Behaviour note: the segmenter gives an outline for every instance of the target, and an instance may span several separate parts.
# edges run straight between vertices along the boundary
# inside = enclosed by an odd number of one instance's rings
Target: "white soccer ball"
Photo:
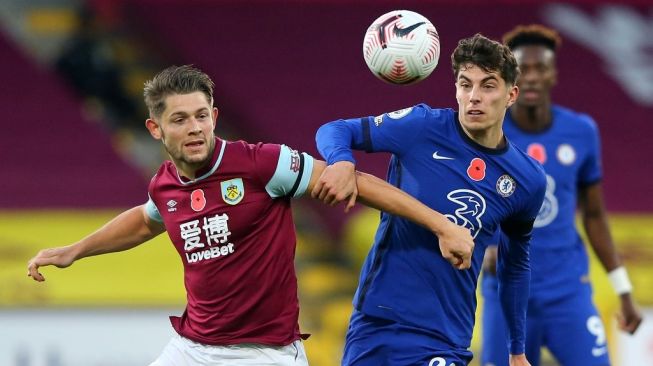
[[[395,10],[382,15],[374,21],[365,34],[363,45],[363,56],[368,67],[378,78],[392,84],[400,84],[404,85],[416,83],[428,77],[437,65],[440,53],[439,37],[436,29],[428,19],[418,13],[406,10]]]

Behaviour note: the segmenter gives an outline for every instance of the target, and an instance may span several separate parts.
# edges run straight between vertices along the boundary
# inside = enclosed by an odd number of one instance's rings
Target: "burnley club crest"
[[[227,204],[234,205],[238,204],[244,196],[244,187],[243,182],[241,178],[237,178],[221,182],[221,194],[223,199]]]

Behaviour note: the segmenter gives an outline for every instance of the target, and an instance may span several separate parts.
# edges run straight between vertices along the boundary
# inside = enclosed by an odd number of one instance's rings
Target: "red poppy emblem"
[[[191,207],[194,211],[198,212],[202,210],[205,206],[206,205],[206,201],[204,193],[202,189],[195,189],[191,194]]]
[[[527,154],[542,164],[544,164],[547,159],[546,151],[544,146],[538,143],[533,143],[528,146],[527,150]]]
[[[470,178],[475,181],[480,181],[485,178],[486,164],[482,159],[478,158],[474,158],[471,162],[467,170],[467,173]]]

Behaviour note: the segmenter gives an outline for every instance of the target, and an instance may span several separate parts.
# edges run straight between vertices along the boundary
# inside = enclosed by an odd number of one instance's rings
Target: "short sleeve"
[[[282,197],[286,196],[291,197],[298,197],[304,194],[310,181],[313,168],[313,157],[305,153],[300,153],[285,145],[281,145],[275,170],[272,176],[267,183],[265,188],[269,195],[274,198]]]
[[[163,222],[163,218],[162,218],[158,209],[149,195],[148,196],[148,200],[145,204],[145,208],[146,212],[150,219],[151,219],[158,222]]]

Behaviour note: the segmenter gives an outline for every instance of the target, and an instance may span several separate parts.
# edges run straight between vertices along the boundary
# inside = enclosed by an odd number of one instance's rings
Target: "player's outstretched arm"
[[[356,181],[358,189],[358,200],[370,207],[403,217],[427,228],[438,237],[442,256],[458,269],[466,269],[470,267],[474,243],[469,230],[453,223],[440,213],[430,208],[411,196],[381,179],[365,173],[356,172]],[[313,172],[307,190],[312,191],[326,167],[326,162],[314,160]]]
[[[95,255],[128,250],[162,233],[165,229],[162,224],[150,219],[146,212],[143,205],[132,208],[122,213],[95,232],[75,243],[70,245],[42,250],[28,262],[28,275],[37,281],[41,282],[45,280],[44,276],[38,271],[39,267],[51,265],[61,268],[69,267],[74,261],[82,258]]]
[[[642,317],[631,295],[632,287],[624,267],[614,245],[609,227],[600,182],[580,189],[578,197],[582,220],[586,232],[591,246],[608,274],[615,290],[620,297],[621,307],[621,312],[618,316],[619,326],[622,330],[631,334],[635,333],[642,321]]]

